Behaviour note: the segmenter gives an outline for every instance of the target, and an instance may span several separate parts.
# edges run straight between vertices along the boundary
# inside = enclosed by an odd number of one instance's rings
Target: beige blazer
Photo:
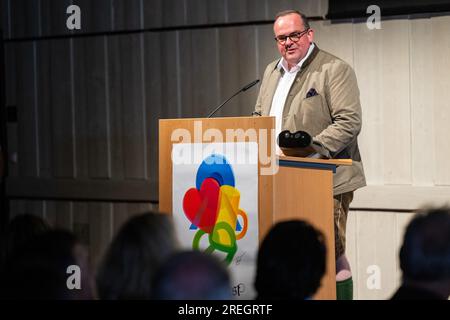
[[[366,185],[363,167],[357,141],[357,137],[361,129],[362,115],[356,76],[352,68],[344,61],[320,49],[316,45],[311,54],[303,64],[295,79],[287,97],[283,111],[282,130],[289,130],[293,132],[301,130],[309,133],[313,138],[315,145],[321,147],[323,155],[330,158],[349,158],[353,159],[353,165],[338,167],[334,179],[334,195],[352,191]],[[277,67],[279,59],[269,64],[265,71],[254,111],[262,115],[269,115],[274,94],[279,80],[284,70]]]

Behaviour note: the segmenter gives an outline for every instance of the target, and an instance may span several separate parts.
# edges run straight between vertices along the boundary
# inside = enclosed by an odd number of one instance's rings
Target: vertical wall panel
[[[274,19],[275,15],[279,12],[285,10],[291,9],[298,10],[305,14],[306,16],[310,17],[325,16],[328,10],[328,0],[268,0],[268,7],[269,19]]]
[[[238,33],[243,30],[242,26],[237,28],[223,28],[218,31],[218,41],[220,44],[218,67],[219,65],[219,70],[220,96],[219,94],[220,101],[224,101],[227,99],[239,89],[239,69],[242,62],[239,58],[240,53],[238,39]],[[222,116],[233,115],[235,116],[240,115],[239,104],[239,100],[235,98],[229,101],[221,110],[216,113],[216,116]],[[211,111],[214,109],[211,106]]]
[[[7,44],[6,42],[4,46],[5,50],[5,76],[6,80],[5,87],[5,96],[6,106],[11,106],[16,104],[16,96],[17,92],[16,88],[17,80],[16,81],[17,70],[15,49],[16,45],[14,44]]]
[[[306,16],[311,17],[321,17],[326,15],[328,10],[328,0],[293,0],[293,4],[292,8],[298,10],[302,11]]]
[[[104,203],[93,203],[75,202],[73,206],[74,217],[73,222],[73,228],[74,232],[80,240],[88,248],[90,264],[93,270],[95,270],[100,262],[104,253],[112,238],[112,204]]]
[[[359,279],[359,272],[360,274],[359,265],[358,250],[359,240],[357,236],[358,232],[358,228],[357,219],[358,214],[354,211],[349,211],[347,220],[346,231],[346,250],[345,254],[350,264],[352,275],[354,282],[353,290],[354,300],[358,299],[359,296],[358,285],[356,285],[356,279]]]
[[[36,68],[37,72],[37,100],[38,114],[37,118],[39,127],[38,132],[39,143],[37,144],[39,147],[39,176],[47,178],[51,177],[53,174],[53,162],[52,129],[53,125],[51,104],[52,100],[51,81],[51,52],[50,41],[38,41],[36,45],[37,47],[37,64]]]
[[[324,50],[340,58],[352,66],[354,65],[353,50],[353,28],[352,24],[346,23],[332,25],[329,21],[318,21],[309,23],[314,31],[314,41],[320,49]]]
[[[317,12],[311,13],[311,14],[325,18],[327,13],[328,13],[329,3],[329,1],[327,0],[315,0],[315,1],[317,4]]]
[[[16,52],[16,44],[5,44],[5,78],[6,76],[5,92],[6,106],[17,106],[17,101],[16,97],[17,93],[17,75]],[[7,136],[7,140],[9,156],[5,159],[10,160],[12,154],[17,153],[18,147],[18,131],[17,133],[18,126],[17,122],[13,123],[11,122],[6,124]],[[18,176],[18,166],[17,162],[9,161],[8,166],[8,171],[9,176]]]
[[[183,110],[185,117],[202,117],[209,113],[211,109],[218,105],[218,93],[219,89],[218,68],[218,51],[217,34],[215,29],[206,29],[204,30],[195,30],[191,32],[191,65],[183,65],[191,69],[188,71],[191,75],[191,80],[193,84],[192,101],[191,108]]]
[[[111,135],[111,169],[114,179],[125,179],[125,168],[124,164],[126,155],[124,151],[124,143],[125,127],[126,123],[123,119],[130,101],[124,100],[122,86],[124,85],[123,76],[122,60],[130,60],[121,49],[121,41],[122,37],[108,37],[108,81],[110,97],[110,122],[113,132]]]
[[[258,78],[262,80],[262,78],[265,70],[268,64],[276,59],[279,59],[280,57],[274,37],[273,26],[270,24],[256,27],[257,32],[256,47],[257,53],[255,57],[257,65]]]
[[[86,178],[89,176],[88,159],[88,150],[89,140],[87,128],[87,102],[86,89],[87,71],[85,67],[85,47],[86,39],[73,39],[73,91],[74,89],[73,101],[75,112],[74,117],[75,129],[74,127],[76,137],[75,141],[76,157],[75,162],[76,166],[75,170],[77,178]]]
[[[227,8],[227,22],[231,23],[235,22],[239,22],[246,21],[248,15],[247,10],[246,1],[238,0],[227,0],[226,4]]]
[[[273,20],[274,17],[269,15],[268,6],[268,1],[271,1],[269,0],[246,0],[247,6],[247,13],[248,11],[247,17],[249,21]]]
[[[17,215],[24,214],[25,212],[25,208],[24,201],[17,200],[13,200],[9,202],[10,208],[9,216],[10,220],[14,219]]]
[[[430,186],[434,184],[435,163],[434,118],[433,107],[436,96],[432,94],[435,84],[435,78],[433,74],[433,68],[430,68],[430,50],[435,50],[433,47],[433,37],[427,36],[432,34],[432,19],[410,20],[410,66],[411,73],[410,77],[411,81],[411,123],[412,181],[414,185],[422,186],[426,185]]]
[[[432,18],[432,31],[433,47],[428,49],[431,50],[431,62],[435,79],[432,94],[434,97],[434,112],[435,144],[435,161],[436,159],[435,169],[436,185],[450,185],[450,167],[448,159],[450,158],[450,144],[448,141],[449,134],[450,112],[449,102],[450,100],[450,77],[448,71],[450,68],[450,61],[448,58],[450,55],[450,38],[448,33],[450,22],[450,16]]]
[[[351,239],[353,236],[356,240],[357,244],[353,251],[351,250],[346,251],[346,253],[352,269],[357,269],[353,276],[354,286],[355,290],[358,294],[355,299],[361,298],[363,296],[367,296],[367,287],[366,283],[367,279],[367,266],[374,264],[372,257],[374,251],[369,249],[367,243],[371,243],[372,238],[372,234],[368,234],[363,228],[368,225],[363,218],[367,218],[370,217],[363,212],[354,211],[350,214],[354,216],[355,234],[350,234],[350,232],[354,230],[347,229],[346,236]],[[361,215],[365,215],[362,218]],[[373,219],[372,224],[373,226]]]
[[[66,25],[67,19],[70,15],[66,13],[67,8],[72,4],[72,0],[60,0],[56,1],[52,0],[40,0],[40,11],[41,15],[40,19],[41,23],[42,33],[43,36],[70,34],[72,31],[68,29]]]
[[[227,13],[226,0],[218,0],[214,1],[206,1],[207,11],[207,22],[211,24],[221,23],[225,23],[227,18]]]
[[[141,6],[142,0],[112,0],[113,20],[113,30],[117,31],[124,30],[135,30],[141,28]]]
[[[143,3],[144,24],[144,28],[158,28],[163,26],[163,12],[162,10],[163,2],[167,2],[164,0],[152,0],[154,1],[141,0]]]
[[[45,221],[45,210],[46,206],[45,205],[45,201],[33,200],[24,200],[25,205],[25,209],[24,213],[27,213],[35,215],[40,218],[44,219]]]
[[[399,267],[399,251],[403,241],[403,236],[406,228],[413,216],[413,213],[375,212],[350,211],[347,226],[347,248],[346,253],[351,265],[354,282],[354,297],[356,300],[367,299],[388,299],[395,291],[401,283],[401,271]],[[370,266],[379,266],[381,273],[381,289],[370,289],[367,285],[367,280],[375,273],[368,273],[367,267]]]
[[[108,42],[110,99],[111,111],[111,128],[113,131],[111,144],[112,160],[111,158],[114,175],[120,178],[138,178],[142,179],[146,177],[146,137],[143,95],[142,76],[143,68],[140,35],[129,35],[110,38]]]
[[[15,38],[28,37],[34,37],[39,36],[39,19],[40,21],[39,12],[39,1],[33,0],[10,0],[9,3],[10,7],[11,19],[11,37]]]
[[[376,291],[376,299],[387,299],[394,293],[397,288],[398,270],[395,262],[398,255],[397,248],[391,244],[395,244],[397,231],[396,220],[396,214],[390,213],[375,213],[377,220],[375,224],[368,223],[368,227],[376,231],[376,235],[371,241],[376,244],[376,253],[374,259],[376,265],[380,267],[381,273],[381,286],[380,290],[372,290],[372,293]],[[361,248],[361,250],[365,250],[365,248]]]
[[[19,174],[22,176],[32,177],[38,175],[38,168],[39,164],[38,157],[37,129],[36,122],[37,117],[36,108],[35,63],[35,45],[31,42],[17,44],[16,48],[17,92],[18,132],[18,156]]]
[[[113,206],[112,210],[113,214],[113,237],[117,234],[122,225],[130,218],[130,216],[127,209],[127,204],[123,203],[114,203]]]
[[[162,105],[164,109],[169,111],[171,115],[170,118],[176,118],[181,116],[181,110],[178,109],[181,105],[181,90],[183,86],[188,93],[192,83],[181,78],[180,74],[181,62],[182,56],[185,60],[190,51],[184,48],[186,47],[182,45],[181,40],[183,32],[178,31],[176,32],[162,32],[160,36],[161,38],[161,60],[162,90],[161,94],[162,98]],[[188,102],[185,96],[182,100],[184,106]],[[186,63],[190,63],[189,59]]]
[[[147,154],[145,122],[146,118],[145,113],[143,86],[143,72],[144,68],[142,56],[141,35],[131,35],[126,37],[119,37],[120,44],[122,76],[123,107],[122,118],[124,125],[123,137],[124,141],[125,176],[130,179],[147,179],[146,169]]]
[[[1,22],[1,28],[3,33],[2,35],[4,39],[10,38],[11,36],[10,23],[11,25],[10,14],[10,0],[1,0],[0,2],[0,6],[1,12],[0,11],[1,18],[0,16]]]
[[[369,184],[383,184],[384,180],[384,142],[380,135],[384,128],[383,116],[381,107],[382,99],[381,93],[383,80],[380,71],[382,51],[382,35],[380,30],[369,30],[364,23],[353,24],[354,42],[354,67],[357,77],[360,91],[361,103],[363,107],[362,128],[360,135],[360,149],[365,169],[366,179]]]
[[[89,259],[92,263],[92,253],[91,248],[92,238],[90,234],[90,230],[92,226],[90,226],[88,207],[88,204],[83,202],[73,202],[73,231],[81,243],[87,247],[89,254]]]
[[[9,161],[8,166],[8,177],[19,177],[19,168],[17,160],[18,156],[17,157],[18,151],[18,123],[8,123],[6,127],[7,127],[7,138],[8,150],[8,154],[6,158]]]
[[[187,7],[186,0],[163,0],[162,5],[163,27],[178,26],[182,26],[186,24]]]
[[[189,0],[188,2],[186,14],[186,21],[187,25],[203,25],[208,23],[208,3],[211,3],[211,1],[205,0]]]
[[[178,51],[175,54],[175,60],[170,61],[170,63],[176,63],[178,70],[177,77],[170,80],[174,84],[168,86],[172,87],[175,84],[180,99],[177,103],[177,108],[180,108],[180,117],[194,117],[193,110],[198,110],[198,116],[203,116],[200,109],[200,106],[193,106],[194,102],[194,90],[195,92],[197,77],[200,71],[193,69],[193,59],[194,61],[192,46],[192,32],[199,32],[195,30],[193,31],[180,31],[176,33],[178,39],[170,44],[172,49],[174,44],[178,46],[174,49]],[[200,44],[194,44],[195,47],[199,47]],[[164,38],[165,42],[170,38]],[[166,51],[162,51],[164,56]],[[206,109],[204,106],[202,110]]]
[[[98,265],[111,241],[113,233],[113,227],[112,204],[104,203],[88,203],[89,225],[90,232],[89,236],[91,241],[89,249],[92,265],[94,268]]]
[[[111,2],[114,0],[78,0],[72,2],[79,6],[81,10],[81,30],[74,31],[78,34],[80,32],[84,33],[105,32],[112,30],[112,9]],[[153,0],[149,2],[154,2]]]
[[[244,26],[246,27],[227,28],[218,31],[218,63],[219,67],[218,74],[219,78],[215,84],[219,86],[217,89],[220,93],[220,101],[224,101],[245,85],[262,76],[257,68],[260,54],[270,51],[265,48],[257,48],[256,44],[258,37],[258,31],[262,27],[258,27]],[[248,91],[241,93],[232,100],[217,113],[216,116],[249,116],[253,110],[258,92],[260,86],[255,86]]]
[[[73,205],[71,202],[57,201],[47,201],[46,203],[45,218],[49,223],[52,227],[66,230],[73,231]]]
[[[381,87],[383,115],[384,155],[384,182],[387,184],[410,184],[412,180],[411,177],[411,123],[410,102],[409,49],[409,21],[405,20],[399,20],[395,21],[382,21],[382,53],[381,76],[382,78]],[[396,70],[401,70],[404,72],[396,72]]]
[[[94,178],[108,178],[111,176],[110,149],[109,141],[110,137],[109,118],[109,93],[107,85],[108,78],[107,71],[106,38],[102,37],[90,38],[85,40],[84,55],[84,67],[87,73],[84,87],[86,98],[86,118],[79,120],[87,122],[87,140],[88,146],[87,150],[89,171],[89,177]]]
[[[301,10],[301,5],[297,2],[299,1],[289,0],[283,0],[271,1],[269,0],[268,5],[268,9],[269,17],[273,17],[270,19],[274,19],[275,15],[280,11],[292,9]]]
[[[72,79],[70,43],[70,40],[51,41],[50,61],[51,63],[51,81],[50,86],[51,102],[52,135],[53,157],[53,171],[54,177],[61,178],[67,178],[74,177],[74,146],[72,104],[72,94],[71,83]]]
[[[272,15],[268,14],[268,3],[271,0],[226,0],[227,22],[233,22],[256,21],[260,21],[268,19],[273,19]]]
[[[236,86],[236,90],[260,77],[257,68],[257,63],[254,57],[258,54],[256,42],[257,36],[257,27],[247,27],[242,29],[238,34],[238,39],[240,56],[237,58],[240,60],[239,77],[239,82]],[[244,116],[248,116],[253,112],[258,93],[258,87],[256,86],[237,97],[240,105],[240,112],[236,115]]]
[[[357,254],[358,262],[358,277],[355,284],[358,288],[359,295],[365,299],[386,299],[393,293],[396,288],[396,276],[397,272],[395,263],[397,251],[392,245],[396,240],[396,232],[395,215],[390,213],[378,212],[354,212],[357,214],[358,224],[357,236],[358,242]],[[380,288],[368,286],[368,280],[376,274],[371,268],[376,267],[380,272]]]
[[[149,180],[154,182],[156,187],[158,179],[158,141],[158,119],[176,117],[176,109],[171,110],[162,106],[162,68],[161,63],[162,59],[161,54],[161,49],[160,34],[154,33],[148,33],[143,36],[144,46],[143,54],[144,60],[144,66],[143,70],[144,74],[145,112],[145,116],[147,125],[145,133],[146,137],[146,145],[148,157],[146,163]],[[157,187],[155,190],[149,190],[149,193],[158,193]]]

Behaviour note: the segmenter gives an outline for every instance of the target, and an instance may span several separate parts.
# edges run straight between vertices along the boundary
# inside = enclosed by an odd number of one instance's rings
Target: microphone
[[[221,104],[208,115],[207,118],[209,118],[211,117],[219,110],[229,101],[237,95],[242,92],[246,91],[255,85],[261,80],[258,79],[248,84],[238,91],[225,101]]]

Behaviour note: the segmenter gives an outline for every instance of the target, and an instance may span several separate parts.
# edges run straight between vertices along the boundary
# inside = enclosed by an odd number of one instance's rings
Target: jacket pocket
[[[322,95],[319,94],[302,100],[297,111],[294,115],[296,125],[299,129],[307,132],[314,137],[322,131],[332,123],[330,112]]]

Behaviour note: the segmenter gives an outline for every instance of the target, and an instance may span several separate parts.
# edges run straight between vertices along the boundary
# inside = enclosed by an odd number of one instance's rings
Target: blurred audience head
[[[159,213],[148,212],[131,218],[120,229],[110,245],[98,272],[96,280],[98,293],[100,299],[116,300],[117,299],[151,299],[152,282],[153,276],[158,267],[176,250],[177,244],[171,216]]]
[[[61,230],[50,230],[37,237],[13,257],[9,262],[2,277],[4,286],[2,292],[3,298],[12,299],[45,299],[60,300],[93,299],[93,293],[86,251],[72,232]],[[73,271],[75,266],[77,270]]]
[[[49,225],[42,219],[35,215],[27,214],[21,214],[23,215],[18,215],[11,219],[7,226],[1,242],[1,267],[3,267],[6,262],[11,259],[14,254],[25,249],[26,246],[34,242],[37,237],[50,229]]]
[[[300,220],[293,220],[276,223],[263,240],[258,253],[255,286],[257,293],[257,299],[309,299],[314,295],[320,286],[322,277],[325,273],[326,267],[326,247],[323,234],[308,223]]]
[[[229,274],[225,264],[212,255],[197,251],[186,251],[177,253],[170,257],[161,267],[155,276],[153,298],[163,300],[222,300],[231,299],[231,287]]]
[[[408,225],[400,252],[400,264],[403,274],[403,284],[423,288],[435,293],[446,300],[450,294],[450,209],[446,208],[432,209],[425,210],[417,214]]]

